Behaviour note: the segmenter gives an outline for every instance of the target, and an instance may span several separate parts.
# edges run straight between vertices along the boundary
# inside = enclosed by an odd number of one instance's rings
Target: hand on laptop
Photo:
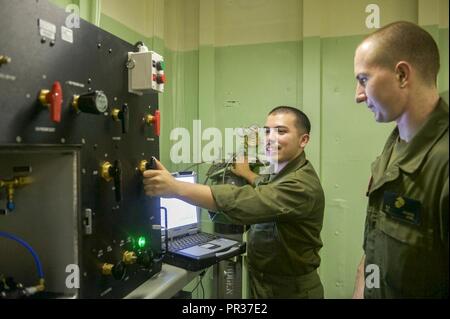
[[[177,182],[171,174],[159,161],[155,159],[156,165],[156,169],[146,170],[143,174],[144,177],[143,182],[146,195],[150,196],[167,197],[175,197],[177,194]]]

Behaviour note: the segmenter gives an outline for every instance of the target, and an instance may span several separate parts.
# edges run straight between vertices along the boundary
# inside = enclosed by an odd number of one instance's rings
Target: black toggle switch
[[[129,109],[127,104],[123,104],[122,109],[113,109],[112,114],[113,119],[116,121],[121,121],[122,125],[122,133],[125,134],[128,132],[129,124]]]
[[[153,257],[154,259],[153,252],[151,249],[146,249],[148,250],[138,251],[137,254],[137,263],[141,266],[146,269],[151,269],[153,266],[154,262]]]
[[[122,198],[122,172],[121,163],[119,160],[115,160],[113,165],[109,162],[104,162],[101,166],[101,177],[105,179],[108,183],[112,180],[114,180],[115,197],[116,201],[116,202],[120,202]]]
[[[122,173],[121,162],[118,160],[114,160],[114,165],[109,167],[109,175],[113,178],[114,182],[115,194],[115,198],[116,202],[121,202],[122,198]]]
[[[147,170],[152,170],[156,169],[156,162],[154,157],[152,157],[149,162],[146,163],[145,168]]]
[[[116,263],[112,269],[112,274],[115,280],[122,280],[125,278],[126,274],[126,264],[121,261],[117,263]]]

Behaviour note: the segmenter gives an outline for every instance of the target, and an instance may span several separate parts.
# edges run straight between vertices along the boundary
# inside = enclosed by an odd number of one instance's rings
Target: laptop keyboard
[[[205,243],[212,240],[216,239],[218,237],[211,234],[205,233],[197,233],[199,234],[195,234],[182,237],[169,241],[168,246],[169,251],[176,251],[184,249]]]

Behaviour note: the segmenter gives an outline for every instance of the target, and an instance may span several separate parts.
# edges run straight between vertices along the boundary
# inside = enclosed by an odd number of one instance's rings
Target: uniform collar
[[[448,129],[449,125],[449,112],[448,105],[441,99],[440,99],[437,106],[430,115],[428,119],[423,126],[399,155],[398,165],[401,170],[407,173],[414,173],[420,166],[431,149],[441,137]],[[398,135],[398,130],[396,127],[397,133]]]
[[[433,110],[423,126],[403,150],[398,154],[398,158],[396,163],[388,168],[387,167],[393,148],[399,136],[398,126],[393,131],[387,141],[382,154],[372,165],[372,174],[375,184],[371,192],[380,187],[385,183],[389,181],[394,180],[399,176],[399,169],[407,173],[411,174],[418,170],[429,152],[436,143],[449,128],[449,111],[448,106],[442,98],[438,102],[437,107]]]
[[[304,150],[301,154],[292,160],[277,174],[272,177],[271,175],[271,181],[278,179],[284,176],[293,171],[295,171],[302,167],[306,162],[306,158]]]

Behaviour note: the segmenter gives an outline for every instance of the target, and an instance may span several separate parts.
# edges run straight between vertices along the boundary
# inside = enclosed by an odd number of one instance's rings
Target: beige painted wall
[[[302,0],[215,0],[215,42],[216,46],[244,45],[259,43],[267,43],[296,41],[301,40],[302,36],[301,14],[302,4]]]
[[[442,28],[449,28],[449,1],[447,0],[439,0],[439,11],[440,15],[439,20],[439,26]]]
[[[365,34],[373,31],[365,26],[365,22],[367,15],[366,6],[375,2],[380,8],[381,26],[399,20],[411,21],[424,25],[438,25],[442,28],[448,28],[448,0],[357,0],[127,0],[102,0],[102,13],[118,21],[135,31],[147,37],[155,36],[164,39],[167,48],[179,51],[197,50],[203,33],[214,36],[200,44],[212,44],[216,47],[297,41],[305,37],[319,36],[323,38]],[[200,29],[200,10],[208,12],[209,22],[202,24],[202,28],[212,28],[213,32]]]
[[[164,38],[166,46],[167,47],[172,50],[181,51],[187,51],[198,50],[199,45],[200,1],[198,0],[166,0],[165,5],[164,20]]]
[[[373,30],[367,28],[365,21],[367,16],[366,7],[374,3],[380,7],[380,22],[382,26],[395,21],[404,20],[419,23],[423,25],[437,25],[448,28],[448,0],[299,0],[215,0],[214,9],[214,17],[215,37],[214,42],[216,46],[245,45],[259,43],[268,43],[294,41],[313,36],[329,37],[348,36],[369,33]]]
[[[365,21],[369,13],[366,13],[366,7],[370,4],[377,4],[380,8],[380,24],[384,25],[397,20],[404,20],[417,22],[417,0],[380,0],[376,1],[370,0],[304,0],[304,37],[316,36],[327,37],[348,36],[352,35],[365,34],[372,31],[366,27]]]
[[[418,13],[419,11],[418,23],[421,25],[439,25],[440,28],[448,28],[449,24],[448,20],[449,0],[418,0]]]
[[[155,0],[129,0],[125,1],[121,0],[102,0],[102,13],[105,14],[135,31],[147,37],[151,37],[154,35],[153,28],[152,14],[155,3]]]

